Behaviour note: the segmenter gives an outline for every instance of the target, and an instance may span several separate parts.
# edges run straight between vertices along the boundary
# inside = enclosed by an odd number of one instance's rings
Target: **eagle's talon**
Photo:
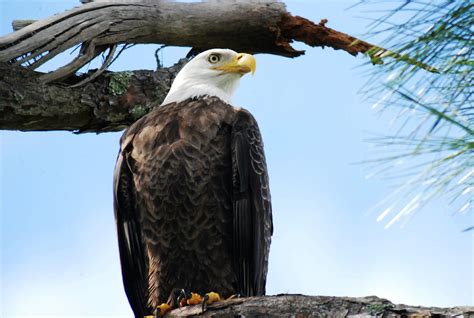
[[[190,296],[190,293],[188,293],[183,289],[181,289],[178,296],[176,298],[176,303],[178,306],[180,308],[186,305],[187,304],[187,300]]]
[[[203,297],[201,308],[202,312],[205,312],[207,309],[207,302],[208,298],[209,298],[207,294]]]
[[[181,302],[183,298],[182,295],[186,295],[186,293],[184,289],[180,288],[173,288],[173,289],[169,295],[166,303],[173,309],[181,307]]]

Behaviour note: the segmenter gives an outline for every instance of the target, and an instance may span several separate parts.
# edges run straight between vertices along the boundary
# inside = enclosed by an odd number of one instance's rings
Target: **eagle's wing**
[[[264,295],[268,264],[269,248],[273,229],[270,196],[267,170],[261,136],[257,123],[251,114],[244,110],[239,110],[232,128],[231,148],[232,152],[233,186],[233,236],[234,258],[238,275],[239,291],[243,296]]]
[[[135,193],[136,193],[132,172],[133,166],[133,159],[130,158],[131,148],[131,142],[127,145],[121,144],[122,148],[118,156],[114,176],[114,206],[118,238],[123,280],[126,293],[135,317],[144,317],[149,310],[147,302],[148,300],[148,261],[145,252],[145,247],[141,233],[139,210],[136,205]]]

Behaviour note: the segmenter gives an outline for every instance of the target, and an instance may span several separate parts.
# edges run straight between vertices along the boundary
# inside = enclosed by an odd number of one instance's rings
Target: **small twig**
[[[110,64],[113,64],[125,50],[134,46],[136,45],[134,44],[124,44],[122,47],[113,59]]]
[[[163,64],[159,57],[159,53],[162,49],[166,47],[166,45],[162,45],[155,50],[155,57],[157,65],[157,69],[161,69],[163,66]]]

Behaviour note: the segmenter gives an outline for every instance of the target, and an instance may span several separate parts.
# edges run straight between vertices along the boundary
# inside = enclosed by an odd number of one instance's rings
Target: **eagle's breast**
[[[231,293],[235,288],[236,279],[232,266],[232,164],[230,146],[230,128],[235,115],[234,108],[216,98],[206,98],[168,105],[158,109],[144,119],[146,122],[134,124],[127,134],[134,134],[134,138],[130,140],[132,150],[128,161],[134,173],[134,180],[137,191],[137,203],[140,214],[143,235],[149,260],[150,289],[157,289],[159,293],[151,293],[150,303],[156,307],[176,286],[202,293],[208,292],[211,285],[222,293]],[[166,277],[160,276],[161,272],[172,273]]]

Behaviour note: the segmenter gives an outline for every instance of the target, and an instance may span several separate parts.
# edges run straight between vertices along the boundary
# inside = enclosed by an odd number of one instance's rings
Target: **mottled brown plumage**
[[[166,300],[175,287],[203,294],[212,290],[227,296],[238,293],[244,296],[264,295],[270,241],[272,232],[272,221],[269,188],[263,146],[256,121],[248,111],[234,108],[215,97],[201,97],[159,107],[128,128],[122,137],[116,168],[114,185],[116,218],[123,277],[126,293],[136,317],[142,317],[153,312],[154,308]]]

